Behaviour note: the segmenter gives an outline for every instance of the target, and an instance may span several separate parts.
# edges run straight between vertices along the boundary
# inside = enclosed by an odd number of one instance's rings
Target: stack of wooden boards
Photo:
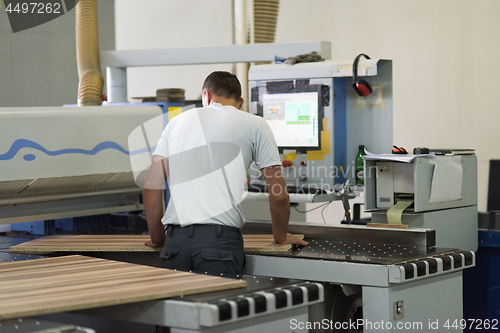
[[[145,246],[145,242],[150,239],[148,235],[58,235],[54,236],[47,236],[11,247],[9,251],[13,253],[32,254],[44,254],[54,252],[155,252],[159,252],[161,248],[153,248]],[[293,245],[287,244],[277,244],[273,239],[273,235],[243,235],[244,241],[245,252],[249,253],[272,254],[285,254],[291,251]],[[304,235],[297,235],[299,238],[303,239]]]
[[[76,255],[15,262],[0,263],[0,320],[21,317],[76,310],[181,296],[192,294],[239,288],[247,286],[245,281],[164,269]]]

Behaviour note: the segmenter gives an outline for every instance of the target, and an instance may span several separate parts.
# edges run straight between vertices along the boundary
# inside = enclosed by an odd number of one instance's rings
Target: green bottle
[[[356,181],[356,186],[364,186],[364,163],[363,158],[366,154],[364,148],[366,147],[363,145],[359,145],[359,149],[355,160]]]

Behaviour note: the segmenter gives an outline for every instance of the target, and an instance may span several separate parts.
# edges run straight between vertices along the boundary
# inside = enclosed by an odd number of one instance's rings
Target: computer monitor
[[[321,149],[321,124],[319,102],[320,96],[318,91],[309,91],[307,92],[279,93],[264,93],[262,97],[262,115],[269,125],[275,137],[278,147],[282,149],[315,150]]]

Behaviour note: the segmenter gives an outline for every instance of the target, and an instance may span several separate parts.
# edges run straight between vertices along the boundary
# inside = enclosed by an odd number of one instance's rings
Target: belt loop
[[[193,225],[189,225],[189,228],[188,233],[189,237],[193,237],[194,233],[194,227],[196,227],[192,224]]]
[[[167,233],[169,237],[172,237],[173,229],[173,225],[171,224],[167,226]]]
[[[217,225],[217,238],[220,238],[222,235],[222,225]]]

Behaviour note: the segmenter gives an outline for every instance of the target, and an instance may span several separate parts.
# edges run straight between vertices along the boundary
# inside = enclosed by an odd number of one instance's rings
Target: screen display
[[[300,92],[296,93],[287,93],[263,94],[263,115],[272,130],[278,146],[283,148],[292,147],[298,147],[311,148],[319,146],[319,134],[318,103],[318,92]]]

